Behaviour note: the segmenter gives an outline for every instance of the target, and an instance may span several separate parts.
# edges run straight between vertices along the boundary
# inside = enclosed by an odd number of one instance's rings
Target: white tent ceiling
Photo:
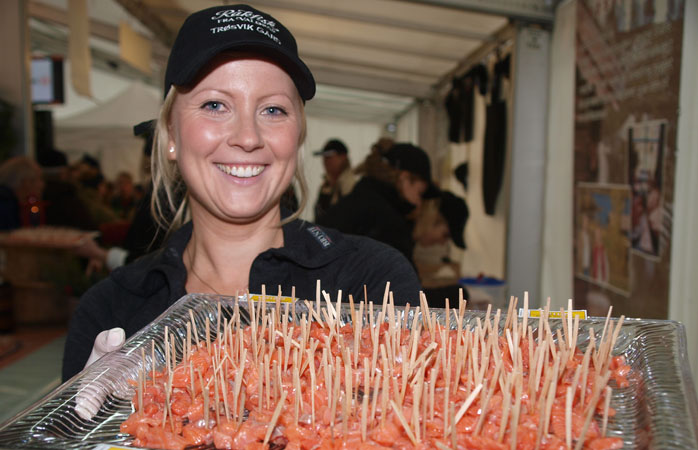
[[[83,112],[55,122],[55,146],[65,153],[71,163],[80,158],[84,154],[89,154],[100,160],[103,173],[108,180],[114,180],[120,171],[130,172],[136,181],[141,181],[142,169],[143,140],[133,135],[134,124],[157,117],[162,99],[137,80],[109,99]]]
[[[308,113],[357,120],[390,122],[406,110],[414,99],[430,98],[438,88],[444,85],[467,58],[483,46],[501,40],[511,18],[549,24],[552,18],[554,0],[250,0],[248,4],[271,14],[286,25],[297,38],[301,56],[310,67],[319,84],[318,96],[308,106]],[[189,13],[210,6],[237,2],[226,0],[88,0],[91,24],[93,62],[156,85],[161,83],[169,47],[180,25]],[[32,20],[31,37],[33,50],[64,55],[67,38],[67,0],[30,0],[28,9]],[[153,42],[152,74],[144,75],[118,59],[118,24],[126,22]]]

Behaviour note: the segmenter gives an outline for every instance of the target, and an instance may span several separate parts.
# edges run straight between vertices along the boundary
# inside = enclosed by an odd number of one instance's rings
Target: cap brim
[[[261,56],[266,57],[277,64],[288,73],[296,86],[302,99],[309,100],[315,95],[316,88],[314,78],[307,66],[296,56],[290,54],[276,44],[269,44],[257,41],[239,41],[232,43],[227,43],[216,46],[211,46],[198,53],[188,66],[190,70],[174,72],[170,80],[173,85],[185,86],[194,82],[202,69],[216,56],[225,51],[233,51],[238,50],[253,53],[257,53]]]
[[[451,236],[452,241],[453,241],[456,246],[462,249],[464,249],[466,248],[464,240],[462,234],[461,234],[457,236]]]
[[[153,131],[156,123],[155,119],[142,122],[134,126],[133,129],[134,136],[142,136]]]

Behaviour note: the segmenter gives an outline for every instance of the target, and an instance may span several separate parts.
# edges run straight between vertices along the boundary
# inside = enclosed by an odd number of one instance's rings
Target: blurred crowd
[[[7,230],[23,226],[42,225],[68,226],[88,230],[96,230],[105,225],[129,223],[133,218],[139,203],[143,198],[145,190],[142,184],[135,183],[131,174],[127,172],[120,172],[113,181],[105,178],[97,160],[89,155],[84,155],[80,160],[72,164],[46,168],[42,168],[32,159],[22,156],[10,158],[0,165],[0,181],[2,217],[0,224],[0,229]]]
[[[40,166],[34,159],[24,156],[12,157],[0,163],[0,232],[25,227],[47,226],[98,232],[96,239],[85,239],[78,245],[70,249],[82,267],[79,272],[66,269],[61,273],[52,274],[59,286],[78,296],[93,283],[106,276],[108,272],[158,247],[165,233],[159,233],[150,213],[150,194],[149,159],[152,140],[146,134],[144,145],[143,171],[139,182],[135,181],[132,173],[121,171],[112,179],[106,177],[98,160],[87,154],[70,164],[62,152],[53,150],[48,162]]]
[[[339,139],[329,139],[315,155],[322,156],[326,173],[315,203],[315,222],[351,234],[367,236],[390,245],[399,250],[414,266],[430,300],[441,301],[447,297],[454,301],[458,296],[460,270],[458,262],[452,260],[451,244],[460,249],[465,249],[464,230],[469,214],[465,200],[442,188],[432,179],[430,158],[425,151],[412,143],[396,142],[389,138],[382,138],[373,144],[369,155],[355,167],[351,166],[348,147]]]
[[[433,297],[456,299],[459,264],[451,258],[453,247],[465,249],[464,232],[469,210],[463,199],[440,187],[432,180],[430,159],[424,150],[410,143],[397,143],[389,138],[382,138],[373,144],[369,155],[355,167],[351,165],[349,148],[339,139],[331,139],[314,154],[323,158],[325,173],[319,192],[310,196],[315,222],[347,233],[367,236],[388,244],[401,251],[414,266],[427,289],[448,289]],[[105,177],[98,160],[87,154],[70,165],[58,151],[52,167],[41,167],[32,159],[20,156],[8,159],[0,165],[0,231],[27,226],[47,225],[99,231],[99,237],[74,249],[75,253],[83,258],[87,273],[106,273],[157,247],[163,238],[150,214],[150,180],[148,172],[151,141],[147,138],[144,147],[144,181],[137,183],[129,172],[121,172],[113,180]],[[293,189],[286,193],[282,203],[288,210],[299,207]],[[439,275],[447,282],[439,283]]]

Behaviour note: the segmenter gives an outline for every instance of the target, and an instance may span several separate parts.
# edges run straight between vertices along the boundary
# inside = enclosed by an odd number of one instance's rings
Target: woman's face
[[[424,246],[439,245],[445,244],[450,239],[450,231],[447,223],[440,215],[430,226],[426,228],[422,234],[417,239],[420,245]]]
[[[271,62],[253,58],[231,59],[219,58],[205,76],[189,91],[178,93],[173,105],[169,127],[169,148],[174,147],[175,152],[168,152],[168,158],[176,161],[190,195],[191,206],[194,217],[204,211],[226,222],[248,223],[265,215],[279,204],[279,199],[290,183],[296,168],[303,118],[302,102],[293,82],[286,72]]]
[[[422,202],[422,197],[428,186],[426,182],[420,178],[416,177],[405,171],[402,171],[398,179],[398,188],[404,199],[418,208]]]

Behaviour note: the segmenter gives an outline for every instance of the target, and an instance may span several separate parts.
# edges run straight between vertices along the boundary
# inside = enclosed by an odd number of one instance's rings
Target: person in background
[[[100,271],[104,268],[111,271],[133,261],[149,252],[161,247],[167,230],[157,224],[151,212],[152,194],[152,183],[150,170],[154,133],[152,122],[148,121],[134,126],[134,135],[141,137],[144,141],[143,146],[143,174],[147,184],[142,197],[137,204],[127,233],[121,245],[104,248],[95,240],[85,241],[78,249],[81,255],[89,260],[88,271]]]
[[[100,195],[100,186],[106,182],[101,170],[99,162],[91,156],[85,154],[82,158],[71,166],[70,171],[71,180],[75,183],[77,191],[77,199],[85,205],[89,212],[93,224],[98,227],[103,224],[116,222],[120,220],[119,217],[103,199]]]
[[[304,104],[315,95],[315,82],[311,72],[299,57],[294,37],[278,20],[247,5],[223,5],[195,12],[185,20],[173,44],[165,75],[165,97],[156,126],[152,158],[153,212],[157,222],[167,227],[169,234],[164,247],[114,271],[84,294],[71,320],[64,350],[63,377],[66,381],[102,352],[118,348],[124,339],[147,325],[187,293],[234,295],[250,292],[259,293],[264,285],[282,289],[282,295],[290,296],[294,287],[297,299],[315,299],[317,280],[334,296],[340,288],[344,296],[382,300],[388,280],[398,304],[419,302],[419,279],[407,260],[391,247],[363,237],[349,236],[297,219],[306,201],[306,189],[299,164],[306,128]],[[301,189],[299,211],[292,214],[280,207],[280,200],[295,176]],[[90,399],[78,402],[84,417],[92,417],[101,401]],[[250,19],[258,26],[247,26]]]
[[[107,207],[112,208],[112,200],[115,194],[115,183],[112,182],[106,179],[101,179],[97,186],[98,197],[101,203]]]
[[[27,223],[28,215],[24,213],[29,204],[38,202],[42,198],[42,194],[45,184],[43,180],[40,166],[33,160],[24,156],[17,156],[5,160],[0,166],[0,230],[10,230],[31,224]]]
[[[144,197],[146,193],[146,189],[141,182],[133,186],[134,198],[136,202],[136,204],[140,203]]]
[[[351,168],[347,146],[340,139],[329,139],[322,149],[314,153],[314,155],[323,157],[323,163],[325,170],[324,180],[321,186],[315,208],[315,221],[318,221],[329,208],[350,193],[357,181],[357,177]]]
[[[383,155],[379,152],[372,152],[362,164],[363,175],[350,194],[343,198],[318,220],[318,224],[337,229],[345,233],[367,236],[390,245],[400,251],[411,262],[415,243],[413,235],[414,218],[413,213],[421,204],[423,195],[431,196],[438,192],[431,182],[430,162],[425,150],[408,143],[397,143]]]
[[[43,200],[45,204],[46,220],[46,225],[62,227],[67,227],[91,231],[97,230],[98,226],[93,220],[88,208],[78,197],[79,187],[72,177],[73,169],[68,164],[67,159],[60,151],[54,150],[51,159],[51,166],[42,165],[42,169],[45,186],[43,193]]]
[[[34,160],[24,156],[17,156],[9,159],[0,164],[0,230],[7,231],[28,226],[45,225],[32,217],[40,215],[47,218],[52,218],[50,213],[51,201],[44,201],[44,192],[47,185],[44,179],[41,167]],[[90,258],[80,251],[79,246],[70,249],[75,255]],[[37,212],[32,206],[45,209]],[[50,221],[46,221],[48,225],[57,225]]]
[[[469,212],[465,200],[448,191],[442,190],[437,197],[424,200],[419,210],[414,229],[414,238],[417,244],[415,248],[414,259],[417,270],[424,288],[425,295],[430,299],[430,306],[444,307],[443,299],[448,298],[453,301],[459,297],[459,289],[463,289],[467,299],[467,291],[459,284],[460,274],[460,264],[451,259],[451,249],[450,242],[460,249],[466,249],[464,237],[465,226],[469,217]]]
[[[392,148],[395,143],[394,139],[387,137],[382,137],[372,145],[371,150],[372,153],[378,153],[382,155],[386,153]]]
[[[113,210],[118,214],[121,219],[131,220],[133,216],[137,202],[132,174],[123,171],[119,172],[114,183],[114,191],[110,203]]]
[[[425,247],[445,244],[450,240],[459,248],[466,249],[463,235],[466,223],[469,217],[469,212],[465,201],[451,192],[442,190],[437,197],[424,200],[415,223],[414,236],[416,242]]]

